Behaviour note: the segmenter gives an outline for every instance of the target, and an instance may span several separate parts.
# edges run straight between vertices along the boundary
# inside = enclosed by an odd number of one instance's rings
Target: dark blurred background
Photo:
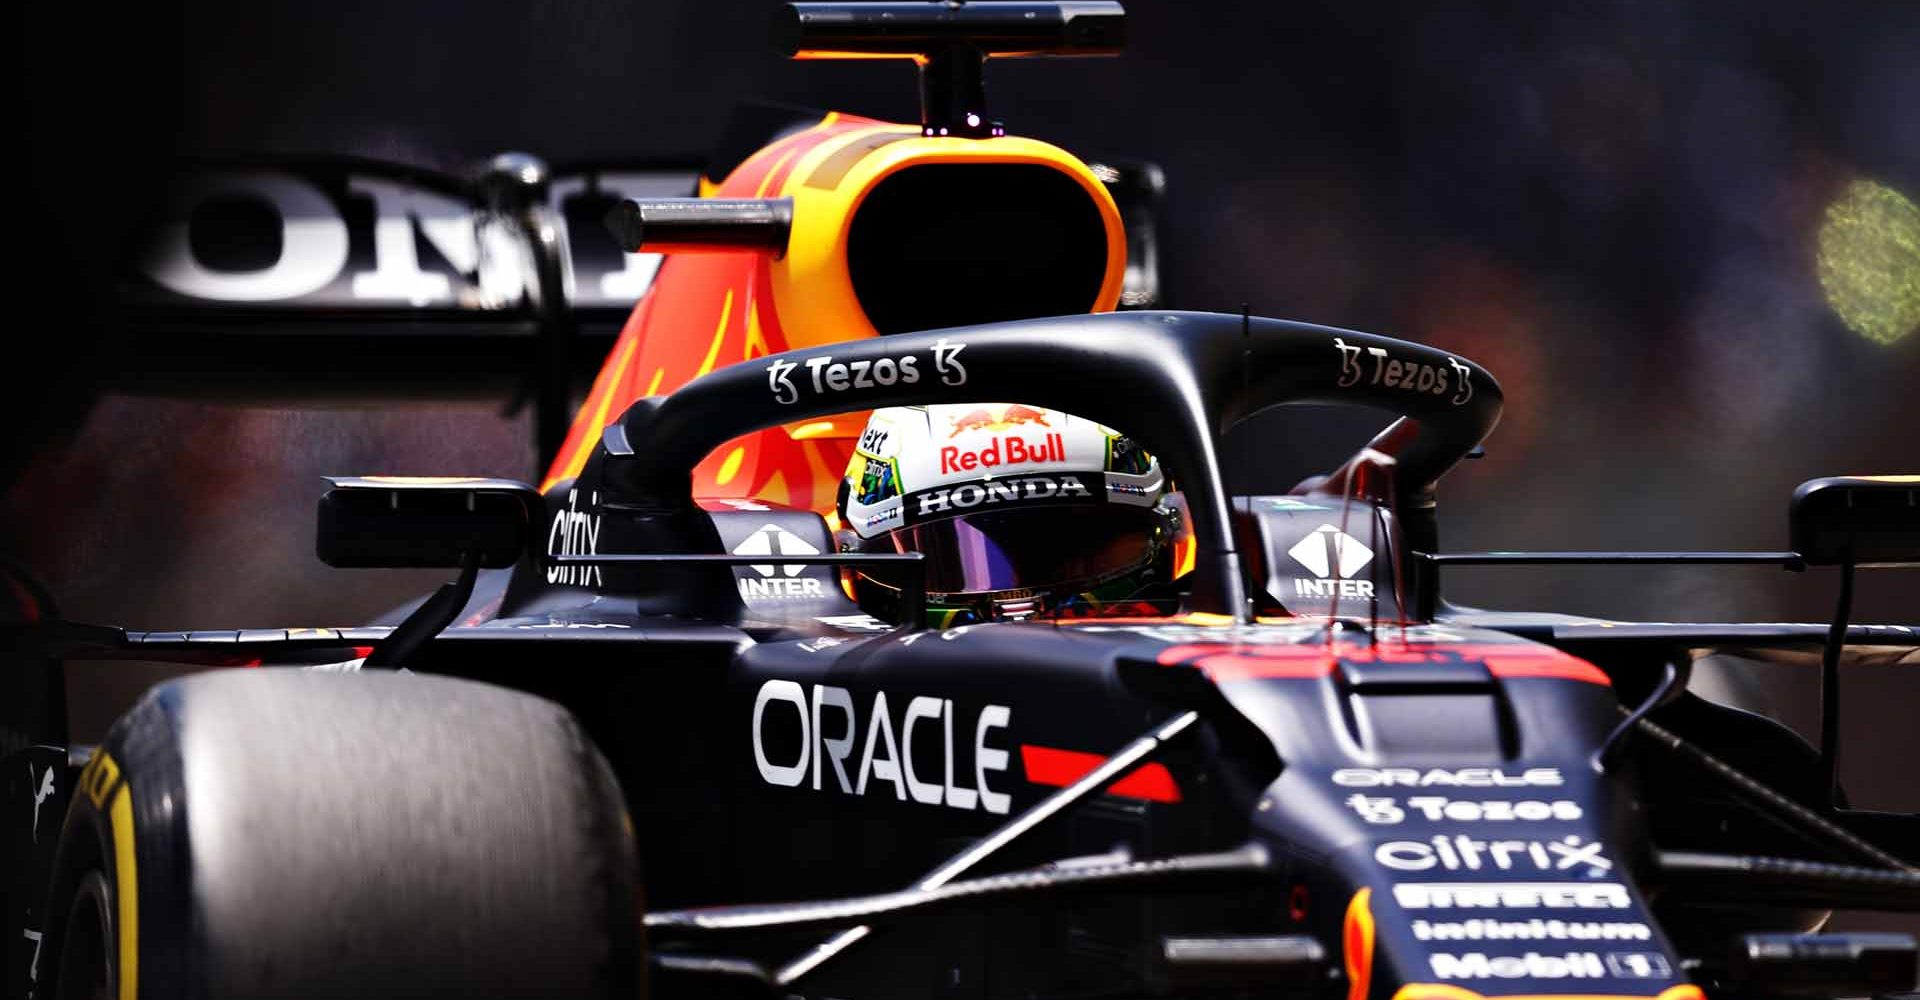
[[[1202,4],[1133,0],[1128,53],[1118,60],[1002,62],[989,67],[990,106],[1011,128],[1092,156],[1148,158],[1166,169],[1166,274],[1176,307],[1252,311],[1424,340],[1482,361],[1502,380],[1510,403],[1485,457],[1442,483],[1446,548],[1782,549],[1792,487],[1821,474],[1920,472],[1920,10],[1911,2],[1603,0],[1575,3],[1281,2]],[[349,153],[456,171],[507,148],[561,160],[703,154],[738,98],[757,97],[907,120],[916,115],[911,70],[895,64],[785,64],[770,51],[763,0],[470,0],[457,4],[291,4],[190,0],[118,12],[22,5],[20,38],[30,227],[15,246],[47,245],[20,273],[15,303],[62,306],[16,326],[0,549],[45,582],[69,617],[144,627],[344,624],[364,620],[438,582],[434,574],[333,572],[312,557],[312,513],[323,473],[455,473],[537,478],[527,421],[492,403],[336,411],[246,408],[91,393],[89,376],[115,355],[111,307],[99,288],[125,217],[177,154]],[[1822,571],[1646,568],[1454,571],[1450,596],[1467,603],[1647,619],[1823,620],[1835,581]],[[1920,680],[1887,667],[1850,676],[1846,778],[1867,805],[1920,808]],[[1251,428],[1256,488],[1279,489],[1338,460],[1367,432],[1320,416],[1266,418]],[[1920,572],[1865,574],[1857,609],[1866,620],[1920,621]],[[1815,678],[1784,667],[1763,669],[1759,698],[1806,732],[1817,716]]]

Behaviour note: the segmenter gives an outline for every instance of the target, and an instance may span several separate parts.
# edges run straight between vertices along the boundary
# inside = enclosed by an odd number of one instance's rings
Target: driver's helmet
[[[1180,528],[1180,516],[1167,502],[1166,480],[1156,459],[1127,437],[1099,424],[1058,411],[1016,404],[914,406],[876,410],[858,441],[837,497],[842,548],[870,552],[923,553],[929,623],[939,627],[989,620],[1099,614],[1102,607],[1138,603],[1152,588],[1170,583],[1172,545]],[[877,614],[898,610],[902,569],[849,574],[856,600]]]

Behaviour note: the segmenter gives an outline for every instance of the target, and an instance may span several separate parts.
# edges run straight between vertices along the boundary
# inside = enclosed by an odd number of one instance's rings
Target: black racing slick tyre
[[[635,997],[643,988],[637,862],[620,791],[605,761],[563,708],[530,695],[468,681],[403,673],[324,673],[272,669],[224,671],[175,680],[152,689],[113,729],[81,774],[55,862],[35,1000],[441,997]]]

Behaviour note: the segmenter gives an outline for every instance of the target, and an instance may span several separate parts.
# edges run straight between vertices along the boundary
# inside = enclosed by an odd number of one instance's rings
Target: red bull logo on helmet
[[[981,407],[950,419],[949,441],[965,432],[977,430],[1000,431],[1023,425],[1035,425],[1051,428],[1046,412],[1017,404],[1011,404],[1000,409],[997,417],[993,408]]]
[[[1013,435],[992,438],[986,446],[977,448],[964,448],[957,446],[945,446],[940,449],[940,474],[945,475],[959,472],[989,469],[1002,465],[1016,465],[1066,461],[1066,450],[1062,435],[1055,433],[1049,433],[1038,439],[1028,439]]]

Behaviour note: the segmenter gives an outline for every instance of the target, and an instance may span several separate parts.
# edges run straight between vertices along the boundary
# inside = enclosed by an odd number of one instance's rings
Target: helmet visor
[[[896,551],[924,554],[927,591],[940,594],[979,593],[1072,584],[1089,584],[1140,566],[1153,557],[1162,527],[1156,514],[1148,508],[1114,505],[1076,505],[976,513],[896,530],[890,533]]]

